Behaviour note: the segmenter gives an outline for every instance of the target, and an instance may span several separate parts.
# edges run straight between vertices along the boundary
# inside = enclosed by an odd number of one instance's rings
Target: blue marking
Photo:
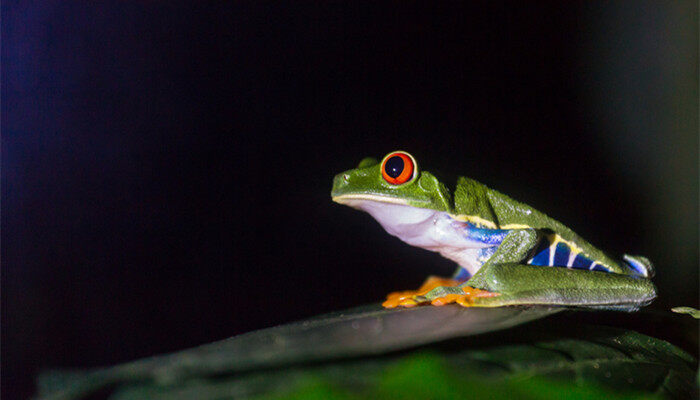
[[[459,270],[453,275],[453,279],[460,281],[464,281],[468,280],[471,276],[471,274],[464,268],[459,268]]]
[[[549,264],[550,253],[550,249],[546,248],[545,250],[539,253],[534,257],[530,263],[531,265],[548,266]]]
[[[628,258],[624,260],[625,265],[626,264],[632,269],[638,273],[642,275],[644,275],[647,273],[646,268],[643,264],[640,263],[635,261]]]
[[[559,241],[554,249],[551,248],[552,242],[549,240],[542,240],[533,253],[534,255],[528,263],[531,265],[542,266],[552,266],[568,268],[573,268],[585,270],[591,270],[591,265],[595,271],[609,272],[608,268],[598,264],[594,266],[594,262],[582,254],[577,254],[573,260],[571,267],[568,267],[569,258],[571,254],[571,250],[568,244]],[[553,263],[550,263],[550,252],[554,251]]]
[[[574,260],[573,265],[572,263],[572,268],[589,270],[592,263],[592,261],[581,254],[578,254]]]
[[[480,242],[485,244],[498,245],[503,241],[505,237],[510,231],[508,230],[497,229],[477,228],[474,224],[470,223],[466,223],[465,226],[464,231],[468,239]]]
[[[527,263],[531,265],[540,266],[553,266],[605,272],[609,272],[608,268],[594,262],[581,254],[576,255],[572,261],[572,265],[568,266],[571,250],[568,244],[559,241],[554,249],[551,248],[552,242],[547,239],[542,239],[532,254],[535,254]],[[482,248],[478,253],[477,260],[482,264],[492,256],[510,231],[505,229],[495,229],[481,228],[470,222],[463,222],[454,220],[453,223],[460,224],[467,239],[492,246]],[[463,280],[469,279],[470,275],[466,269],[462,268],[454,274],[454,279]],[[636,262],[627,262],[630,267],[642,273],[646,271],[645,267],[641,266]],[[553,261],[550,263],[550,256],[552,251],[554,251]]]
[[[568,263],[570,252],[569,247],[565,244],[561,242],[557,244],[556,249],[554,256],[553,266],[561,266],[566,267]]]
[[[550,245],[549,241],[543,239],[539,244],[534,253],[535,254],[528,264],[532,265],[545,266],[549,265],[549,261],[550,251],[549,247]]]

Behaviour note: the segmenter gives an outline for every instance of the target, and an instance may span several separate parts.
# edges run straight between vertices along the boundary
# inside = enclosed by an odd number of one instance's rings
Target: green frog
[[[376,219],[388,233],[411,245],[435,252],[459,264],[455,274],[448,278],[430,276],[419,289],[390,293],[383,305],[387,307],[411,307],[424,304],[441,305],[456,303],[466,307],[493,307],[536,304],[585,307],[634,311],[651,302],[656,296],[655,285],[650,281],[654,274],[652,263],[645,257],[624,254],[620,260],[611,257],[579,236],[568,227],[539,211],[469,178],[460,177],[453,193],[431,173],[420,170],[416,158],[404,151],[395,151],[386,155],[380,162],[373,158],[364,158],[356,168],[335,175],[331,196],[334,201],[366,212]]]

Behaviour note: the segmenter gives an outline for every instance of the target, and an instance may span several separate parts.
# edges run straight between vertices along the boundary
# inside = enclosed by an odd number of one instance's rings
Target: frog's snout
[[[342,193],[344,188],[349,184],[350,176],[348,173],[340,173],[335,176],[333,180],[333,184],[331,196],[334,197]]]

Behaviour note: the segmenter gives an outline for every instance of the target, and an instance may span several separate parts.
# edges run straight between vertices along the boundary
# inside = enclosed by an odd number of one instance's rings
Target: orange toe
[[[382,303],[382,306],[386,308],[394,308],[399,306],[406,307],[415,307],[418,303],[414,300],[412,295],[403,296],[399,296],[392,292],[387,298],[387,300]],[[394,294],[393,298],[391,295]]]
[[[461,298],[465,296],[457,294],[456,294],[447,294],[445,296],[433,299],[430,304],[437,306],[441,306],[449,304],[457,301]]]

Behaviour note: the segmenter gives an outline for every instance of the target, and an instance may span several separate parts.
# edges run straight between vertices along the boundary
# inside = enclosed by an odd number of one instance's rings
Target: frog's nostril
[[[345,183],[348,183],[349,181],[349,175],[347,174],[343,174],[343,179]]]

